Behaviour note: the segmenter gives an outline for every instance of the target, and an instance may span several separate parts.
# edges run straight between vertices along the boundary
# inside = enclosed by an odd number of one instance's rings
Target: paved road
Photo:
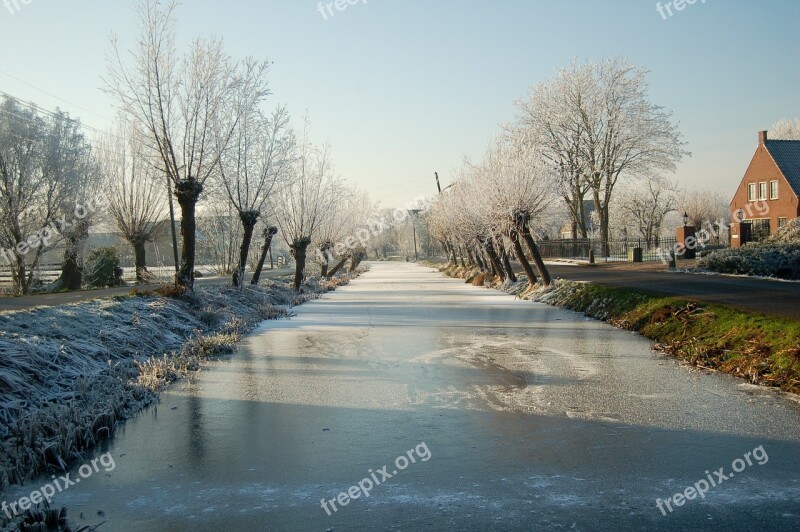
[[[605,266],[592,267],[571,265],[554,265],[547,266],[553,276],[571,280],[584,281],[611,286],[630,288],[657,295],[678,296],[692,300],[722,304],[745,310],[786,317],[800,320],[800,283],[775,281],[749,278],[703,275],[663,271],[631,271],[615,269]]]
[[[800,405],[773,390],[753,387],[728,376],[699,372],[652,352],[648,340],[572,313],[473,286],[413,264],[379,263],[352,284],[296,309],[295,319],[269,322],[245,340],[239,354],[164,392],[159,406],[127,423],[107,448],[116,463],[56,496],[55,505],[66,505],[81,525],[107,520],[107,530],[291,530],[629,530],[800,530]],[[31,492],[27,485],[8,497]]]
[[[127,285],[129,286],[104,289],[57,293],[53,294],[42,294],[14,297],[0,297],[0,311],[21,310],[41,306],[51,306],[64,305],[78,302],[127,294],[134,288],[145,290],[158,287],[155,285]],[[213,284],[231,283],[230,277],[199,278],[195,281],[198,286]],[[284,269],[264,270],[261,278],[275,278],[290,274],[292,269]]]

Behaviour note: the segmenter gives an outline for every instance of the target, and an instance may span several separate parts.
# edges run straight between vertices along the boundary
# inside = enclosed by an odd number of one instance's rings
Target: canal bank
[[[461,278],[527,298],[584,314],[624,329],[635,331],[657,342],[656,348],[696,367],[707,370],[721,371],[744,379],[753,384],[777,387],[796,394],[800,391],[800,321],[741,310],[724,305],[673,297],[659,296],[631,289],[558,279],[550,290],[536,291],[526,295],[523,291],[527,283],[502,283],[473,269],[439,265],[439,270],[449,276]]]

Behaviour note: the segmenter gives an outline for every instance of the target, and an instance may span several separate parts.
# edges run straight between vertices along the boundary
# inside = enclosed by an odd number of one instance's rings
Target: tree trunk
[[[295,291],[299,290],[303,282],[306,263],[306,258],[307,248],[310,244],[310,238],[301,238],[296,240],[290,245],[296,264],[294,282],[293,286]]]
[[[546,286],[550,285],[552,281],[551,277],[545,265],[538,248],[526,224],[517,230],[522,236],[526,243],[532,256],[543,285]]]
[[[255,271],[251,280],[251,284],[257,284],[259,280],[266,258],[267,254],[270,250],[272,240],[274,236],[278,231],[276,227],[270,227],[264,229],[263,235],[265,239],[265,242]]]
[[[486,271],[487,269],[486,263],[482,260],[482,255],[479,249],[473,249],[473,251],[477,264],[482,271]]]
[[[146,265],[146,249],[144,241],[131,242],[134,249],[135,260],[136,282],[139,283],[143,283],[147,282],[147,275],[148,271]]]
[[[601,237],[603,256],[606,258],[610,256],[609,231],[609,224],[608,213],[606,212],[601,215],[600,225],[601,233]]]
[[[345,256],[345,257],[329,271],[329,277],[333,277],[345,264],[347,261],[349,257]]]
[[[68,237],[66,247],[62,262],[62,271],[60,276],[56,282],[60,284],[63,289],[68,290],[80,290],[82,285],[82,269],[79,263],[79,244],[72,237]]]
[[[89,233],[89,220],[83,219],[72,223],[76,224],[65,234],[66,246],[62,263],[62,274],[56,282],[61,284],[62,288],[68,290],[80,290],[82,285],[82,270],[81,257],[84,245]]]
[[[364,256],[364,252],[358,251],[360,252],[356,252],[352,259],[351,264],[349,270],[350,273],[354,273],[356,269],[360,264],[363,260]]]
[[[494,275],[500,276],[501,280],[505,280],[505,274],[499,258],[495,250],[491,239],[487,239],[484,243],[485,248],[493,267]]]
[[[519,240],[518,232],[512,230],[510,237],[516,256],[527,276],[530,284],[534,286],[538,279],[525,255]]]
[[[484,248],[482,252],[484,255],[484,260],[487,265],[487,270],[490,271],[493,276],[497,276],[498,274],[494,264],[490,259],[489,255]]]
[[[501,256],[502,260],[508,279],[512,282],[517,282],[517,278],[514,272],[507,253],[503,245],[498,242],[501,249]]]
[[[242,242],[240,249],[240,254],[238,266],[234,272],[232,280],[234,286],[239,287],[244,282],[244,278],[247,260],[254,230],[256,224],[260,213],[256,211],[246,211],[238,213],[242,222],[244,232]]]
[[[321,265],[321,278],[329,278],[329,263],[333,258],[331,253],[332,245],[327,244],[323,244],[318,248],[318,252],[321,259],[320,263]]]
[[[194,179],[187,179],[179,182],[176,187],[175,193],[181,209],[181,233],[182,243],[180,267],[176,277],[176,283],[181,286],[193,291],[194,283],[195,257],[196,251],[196,206],[203,189],[202,185]]]
[[[450,247],[450,251],[452,258],[452,262],[454,266],[458,266],[458,261],[456,256],[455,247],[455,246],[451,244]]]
[[[470,266],[474,266],[476,265],[471,249],[466,244],[464,247],[466,255],[467,255],[467,261]]]

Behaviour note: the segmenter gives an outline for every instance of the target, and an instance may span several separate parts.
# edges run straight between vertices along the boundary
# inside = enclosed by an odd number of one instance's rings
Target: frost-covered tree
[[[657,246],[662,233],[662,229],[666,215],[677,208],[678,184],[659,177],[654,178],[641,180],[626,187],[621,191],[619,208],[624,214],[627,224],[631,226],[627,232],[627,236],[636,236],[644,239],[648,246]]]
[[[291,176],[287,185],[281,187],[274,196],[277,223],[281,234],[286,241],[295,260],[294,289],[298,291],[304,280],[308,248],[322,227],[331,221],[337,204],[342,203],[344,188],[341,179],[335,174],[332,164],[330,149],[326,146],[320,147],[313,145],[308,138],[308,125],[307,120],[302,140],[298,143],[297,154],[292,165]]]
[[[47,220],[54,216],[58,201],[48,202],[42,192],[45,186],[45,179],[41,169],[43,157],[43,141],[46,135],[47,126],[44,118],[31,109],[10,98],[5,98],[0,105],[0,243],[3,262],[11,268],[12,278],[17,291],[27,292],[32,281],[32,271],[37,266],[44,247],[41,237],[33,250],[27,243],[28,236],[38,234]],[[32,269],[28,275],[28,265]]]
[[[546,212],[559,200],[556,174],[538,147],[529,145],[526,139],[512,136],[497,140],[487,153],[483,180],[486,184],[486,197],[489,201],[491,214],[496,224],[510,240],[517,256],[532,284],[537,280],[521,248],[520,240],[524,241],[532,257],[542,283],[546,286],[550,284],[551,278],[534,239],[534,234],[541,231],[547,225]]]
[[[131,123],[122,117],[114,131],[104,136],[98,143],[97,155],[104,184],[110,195],[108,209],[118,231],[134,250],[136,278],[137,282],[142,283],[152,281],[147,269],[146,252],[146,244],[153,241],[167,213],[165,192],[154,153],[149,153],[142,140],[142,133]]]
[[[158,155],[181,210],[181,264],[175,281],[186,288],[193,288],[196,244],[196,205],[209,178],[219,170],[219,161],[234,135],[239,120],[267,94],[266,78],[267,64],[251,60],[236,62],[224,51],[222,41],[216,38],[196,39],[185,54],[179,55],[175,45],[174,28],[176,2],[163,5],[157,0],[142,0],[139,11],[141,37],[127,59],[121,51],[116,38],[112,39],[113,52],[108,73],[107,87],[123,111],[147,133],[149,148]]]
[[[199,255],[207,261],[207,265],[218,275],[232,275],[238,267],[239,256],[238,252],[243,235],[243,229],[236,208],[225,200],[212,198],[204,207],[202,212],[197,219],[198,233],[202,236],[198,240],[198,247]]]
[[[280,107],[269,116],[264,116],[259,109],[253,107],[240,118],[234,128],[235,132],[227,150],[223,154],[220,161],[219,181],[227,199],[238,213],[243,227],[238,266],[233,274],[233,285],[240,286],[243,280],[254,229],[273,191],[289,180],[294,148],[294,137],[289,125],[289,117],[285,107]]]
[[[98,191],[95,181],[97,174],[89,143],[83,135],[79,121],[60,111],[53,113],[40,112],[35,106],[22,104],[15,99],[6,97],[0,105],[0,225],[0,245],[3,249],[2,260],[11,266],[13,283],[19,292],[28,293],[33,279],[33,274],[43,253],[61,242],[66,247],[58,285],[68,289],[79,289],[81,284],[81,255],[83,243],[87,237]]]
[[[678,211],[682,214],[688,214],[689,219],[688,224],[698,230],[709,225],[716,223],[723,225],[727,224],[730,218],[729,205],[729,199],[718,191],[706,188],[687,189],[681,193],[678,202]]]
[[[789,120],[785,119],[775,123],[769,131],[769,138],[776,140],[800,140],[800,118],[793,123]]]
[[[615,58],[595,63],[575,64],[558,72],[555,79],[533,90],[528,102],[522,105],[523,111],[519,126],[526,130],[530,139],[544,147],[543,152],[555,171],[562,175],[562,183],[573,184],[571,195],[566,198],[567,202],[576,206],[580,186],[586,186],[594,202],[599,224],[599,238],[606,244],[609,239],[609,223],[611,202],[616,185],[621,178],[674,172],[677,164],[688,153],[670,113],[649,100],[646,71],[633,65],[627,59]],[[576,171],[582,175],[582,181],[574,178]],[[573,218],[577,217],[573,206]]]
[[[557,177],[558,190],[570,216],[573,238],[588,238],[587,218],[585,211],[585,202],[592,186],[586,178],[586,158],[582,156],[586,139],[582,115],[573,111],[587,98],[592,88],[585,78],[566,75],[562,72],[550,82],[540,84],[532,88],[527,99],[516,102],[519,112],[516,125],[510,127],[512,134],[521,139],[530,147],[536,146],[543,157],[549,162]]]
[[[366,253],[366,245],[369,241],[371,232],[367,222],[377,209],[367,193],[360,191],[354,187],[346,187],[341,196],[341,201],[333,205],[327,222],[321,226],[314,241],[315,257],[320,266],[322,277],[329,277],[342,267],[347,259],[351,259],[352,263],[360,262],[360,258]]]

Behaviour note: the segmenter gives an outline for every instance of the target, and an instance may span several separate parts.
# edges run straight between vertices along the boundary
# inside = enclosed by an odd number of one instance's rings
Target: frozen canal
[[[800,529],[800,406],[790,399],[725,376],[699,373],[651,351],[648,340],[578,315],[448,279],[429,268],[400,263],[372,263],[370,273],[325,298],[298,308],[294,319],[267,323],[249,337],[234,358],[213,365],[195,381],[181,383],[162,395],[162,403],[121,428],[109,448],[117,467],[89,477],[56,497],[82,525],[108,520],[100,530],[338,530],[639,529]],[[658,498],[671,501],[662,511],[655,505]]]

